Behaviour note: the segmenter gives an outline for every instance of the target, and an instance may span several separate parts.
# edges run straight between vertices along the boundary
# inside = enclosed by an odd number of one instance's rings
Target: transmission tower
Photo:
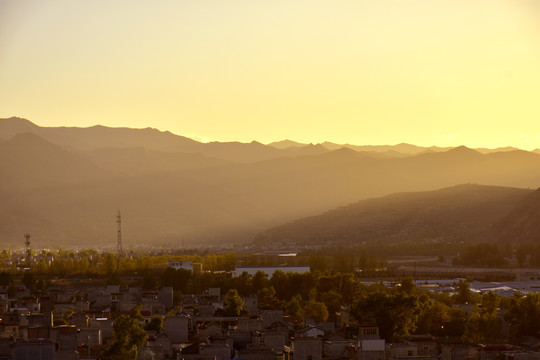
[[[31,234],[28,233],[24,234],[25,242],[25,253],[26,259],[25,259],[27,264],[30,264],[31,253],[30,244],[30,235]]]
[[[118,210],[116,218],[117,226],[118,224],[117,231],[117,252],[119,255],[123,253],[122,246],[121,227],[121,215],[119,210]]]

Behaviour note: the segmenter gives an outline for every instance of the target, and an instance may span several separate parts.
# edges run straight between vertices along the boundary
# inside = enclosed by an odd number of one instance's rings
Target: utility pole
[[[119,210],[118,210],[116,218],[117,226],[117,251],[118,255],[121,255],[123,252],[122,246],[121,227],[121,215]]]
[[[30,239],[30,235],[31,234],[28,233],[24,234],[25,242],[25,260],[28,266],[30,266],[31,258]]]

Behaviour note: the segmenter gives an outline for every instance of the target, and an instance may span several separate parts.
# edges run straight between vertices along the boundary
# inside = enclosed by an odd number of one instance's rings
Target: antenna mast
[[[30,262],[31,253],[30,244],[30,235],[31,234],[27,233],[25,235],[24,233],[25,243],[25,248],[26,262],[29,266]]]
[[[122,254],[123,250],[122,249],[121,227],[121,215],[119,210],[118,210],[116,218],[116,221],[118,225],[117,230],[117,252],[118,254]]]

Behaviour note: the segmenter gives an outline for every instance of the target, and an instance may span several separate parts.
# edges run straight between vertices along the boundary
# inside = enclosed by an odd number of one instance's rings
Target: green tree
[[[311,300],[303,307],[303,318],[313,318],[317,322],[323,322],[327,320],[328,316],[328,310],[325,304],[321,302]]]
[[[269,286],[270,281],[269,280],[267,274],[262,271],[258,270],[253,276],[252,281],[252,285],[254,293],[257,293],[264,288]]]
[[[429,304],[429,298],[425,297],[419,297],[415,295],[408,295],[403,292],[398,292],[394,294],[389,294],[379,291],[362,295],[351,309],[351,315],[360,323],[377,323],[380,329],[381,336],[389,341],[401,341],[407,336],[416,330],[419,319]]]
[[[261,309],[282,309],[284,305],[282,301],[279,300],[276,296],[276,292],[273,286],[272,286],[261,289],[257,294],[258,302],[258,307]]]
[[[286,273],[280,270],[276,270],[272,275],[270,282],[271,287],[275,290],[275,293],[278,298],[284,300],[290,300],[296,293],[293,286],[292,291],[289,287],[288,277]],[[290,297],[286,297],[293,292]]]
[[[151,271],[146,271],[144,274],[143,278],[143,282],[142,286],[144,290],[152,290],[156,289],[158,281],[157,276]]]
[[[485,343],[495,343],[503,341],[501,320],[498,314],[498,307],[502,299],[497,295],[490,291],[482,295],[482,302],[480,308],[476,306],[472,309],[471,313],[467,320],[465,327],[465,331],[463,336],[463,340],[472,344]]]
[[[406,294],[411,295],[413,294],[416,288],[413,278],[409,276],[409,277],[404,278],[401,282],[400,286],[400,290]]]
[[[225,313],[229,316],[239,316],[241,313],[243,308],[244,302],[235,289],[230,289],[225,296]]]
[[[536,336],[540,330],[540,294],[536,293],[530,293],[525,296],[520,293],[515,293],[511,299],[508,308],[508,310],[504,316],[505,320],[509,322],[511,331],[510,334],[513,337],[528,336]]]
[[[232,279],[232,287],[236,289],[240,295],[244,296],[248,296],[252,294],[252,281],[250,276],[247,272],[243,272],[241,275]]]
[[[171,267],[168,267],[160,274],[159,279],[161,286],[172,286],[174,290],[178,290],[183,293],[187,293],[188,289],[192,276],[192,272],[188,270],[184,269],[179,269],[177,270]]]
[[[286,306],[285,310],[286,314],[290,316],[297,321],[303,320],[302,319],[302,298],[298,295],[296,296],[295,296],[290,300]]]
[[[335,313],[340,310],[340,309],[342,302],[342,296],[338,293],[332,290],[327,292],[323,293],[319,296],[320,301],[324,303],[326,306],[329,313],[330,318],[333,319],[335,318]]]
[[[142,305],[143,304],[139,303],[130,310],[130,317],[143,322],[144,318],[141,313]]]
[[[457,293],[455,296],[454,301],[459,304],[465,304],[470,303],[474,301],[474,296],[470,290],[470,285],[468,281],[466,280],[461,280],[457,283],[456,287]]]
[[[354,301],[354,300],[365,288],[353,274],[347,273],[345,274],[341,273],[337,273],[332,275],[322,276],[317,280],[316,286],[317,292],[321,294],[331,291],[333,291],[341,295],[344,304],[351,305]]]
[[[145,326],[145,330],[160,332],[163,330],[164,325],[164,321],[162,316],[160,315],[154,315],[151,319],[149,323]]]
[[[465,327],[465,331],[462,340],[465,342],[475,345],[479,343],[496,343],[502,341],[501,321],[496,312],[489,312],[484,309],[479,309],[476,305],[471,311],[471,313],[468,318]]]
[[[142,346],[146,340],[147,335],[146,333],[140,324],[139,320],[127,315],[121,315],[114,321],[113,330],[113,340],[109,348],[105,352],[105,358],[113,360],[133,360],[137,359],[138,351],[138,347]]]

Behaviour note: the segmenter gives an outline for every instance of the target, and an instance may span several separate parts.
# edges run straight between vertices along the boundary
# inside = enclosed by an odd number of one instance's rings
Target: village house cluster
[[[350,327],[348,310],[343,307],[332,322],[317,323],[312,319],[304,319],[302,323],[289,319],[281,310],[261,310],[256,296],[243,297],[244,307],[251,316],[224,316],[220,309],[224,308],[224,297],[219,288],[209,288],[201,294],[183,294],[180,306],[173,306],[173,287],[164,287],[147,292],[138,286],[107,285],[78,287],[68,286],[51,286],[42,295],[34,296],[25,286],[17,286],[15,296],[8,296],[8,287],[0,287],[0,359],[44,359],[51,360],[100,359],[113,339],[114,314],[129,314],[136,306],[140,309],[141,325],[148,324],[155,315],[163,317],[163,330],[148,330],[145,344],[138,349],[139,359],[224,360],[234,359],[255,360],[320,360],[324,359],[373,360],[519,360],[540,359],[539,344],[534,342],[527,348],[504,344],[469,346],[447,337],[439,338],[428,335],[414,335],[399,343],[389,343],[380,337],[377,324],[364,324]],[[192,263],[169,263],[170,266],[192,270]],[[260,267],[255,269],[236,269],[252,271],[274,271],[276,267]],[[290,267],[289,271],[302,271],[307,269]],[[65,319],[65,324],[57,324],[57,319]]]

